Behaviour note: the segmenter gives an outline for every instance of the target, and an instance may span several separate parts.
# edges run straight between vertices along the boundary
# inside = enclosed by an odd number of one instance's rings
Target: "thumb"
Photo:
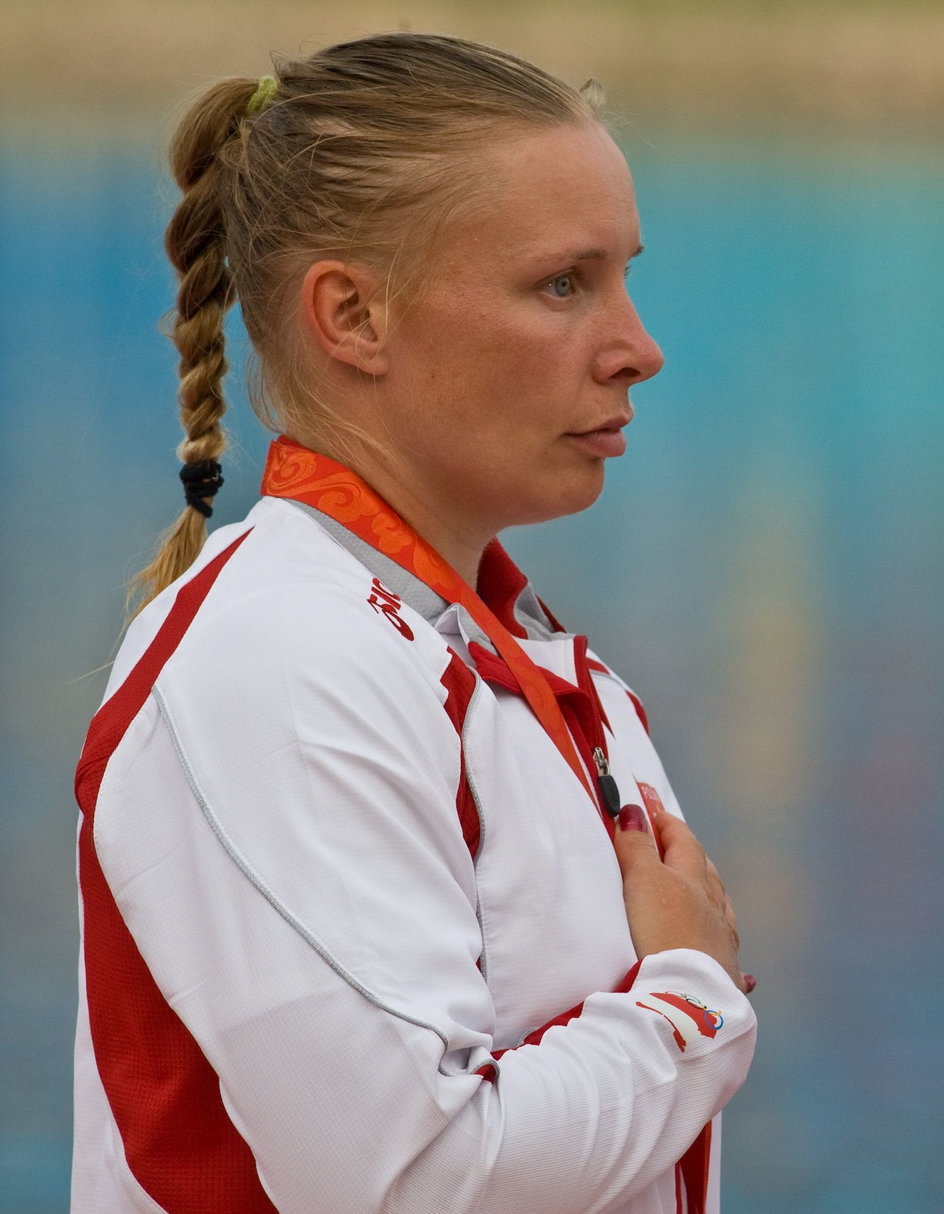
[[[638,804],[630,804],[623,807],[620,812],[613,838],[614,846],[622,874],[625,879],[630,869],[640,862],[644,863],[658,857],[658,849],[644,810]]]

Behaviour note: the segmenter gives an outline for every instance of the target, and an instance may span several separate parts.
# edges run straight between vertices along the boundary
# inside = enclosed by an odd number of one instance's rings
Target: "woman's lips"
[[[621,421],[614,423],[608,423],[597,429],[585,432],[568,434],[568,437],[584,449],[597,458],[615,458],[624,454],[627,444],[623,429],[627,422]]]

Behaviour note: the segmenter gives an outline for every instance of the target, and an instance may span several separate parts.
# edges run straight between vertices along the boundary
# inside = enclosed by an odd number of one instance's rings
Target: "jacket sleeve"
[[[749,1004],[712,959],[684,949],[642,961],[629,991],[592,993],[568,1019],[499,1057],[493,1052],[494,1008],[477,962],[481,944],[473,865],[455,811],[460,742],[444,710],[429,639],[418,628],[415,641],[342,603],[313,620],[300,607],[272,601],[261,604],[228,628],[206,627],[172,661],[105,772],[96,821],[96,850],[118,906],[158,986],[214,1068],[229,1116],[249,1146],[271,1202],[284,1213],[434,1210],[586,1214],[618,1208],[670,1167],[742,1083],[753,1049],[754,1019]]]

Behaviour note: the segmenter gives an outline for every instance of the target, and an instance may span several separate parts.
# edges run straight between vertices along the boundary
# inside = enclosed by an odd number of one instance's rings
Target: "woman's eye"
[[[575,289],[575,278],[573,273],[565,273],[552,278],[547,284],[551,293],[558,298],[565,298],[573,294]]]

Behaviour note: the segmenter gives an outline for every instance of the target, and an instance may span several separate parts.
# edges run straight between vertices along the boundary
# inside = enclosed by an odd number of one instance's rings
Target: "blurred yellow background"
[[[0,48],[0,101],[6,122],[61,121],[67,129],[76,123],[150,121],[183,93],[220,74],[260,74],[267,70],[269,49],[291,57],[309,48],[392,28],[437,31],[489,42],[530,58],[565,78],[579,81],[591,74],[604,81],[614,106],[695,125],[779,121],[808,126],[837,122],[874,129],[933,130],[944,112],[941,65],[944,54],[944,11],[939,3],[886,0],[713,0],[595,0],[575,4],[557,0],[440,0],[361,0],[357,5],[249,0],[83,0],[5,0]]]

